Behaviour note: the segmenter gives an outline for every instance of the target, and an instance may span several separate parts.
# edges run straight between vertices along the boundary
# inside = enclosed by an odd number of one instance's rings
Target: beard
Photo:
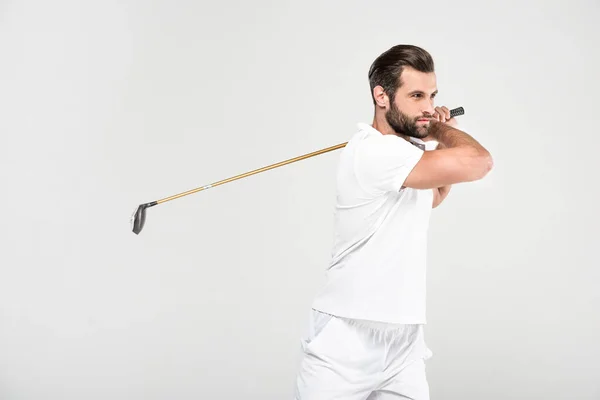
[[[416,138],[422,139],[428,136],[429,125],[417,126],[417,120],[426,116],[420,116],[413,118],[405,114],[398,109],[394,103],[391,103],[391,108],[386,112],[385,117],[388,123],[396,133],[398,135],[405,135]]]

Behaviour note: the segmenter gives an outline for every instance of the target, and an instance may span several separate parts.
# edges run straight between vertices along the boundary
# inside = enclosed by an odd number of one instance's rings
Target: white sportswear
[[[322,312],[344,318],[399,324],[426,324],[426,260],[428,227],[433,198],[433,189],[421,190],[402,187],[404,181],[424,153],[422,149],[395,135],[384,135],[370,125],[360,123],[357,131],[341,152],[337,175],[337,194],[335,214],[335,232],[331,262],[326,271],[325,284],[314,300],[313,308]]]
[[[396,400],[400,399],[429,400],[429,386],[426,375],[426,361],[434,355],[425,342],[423,325],[417,324],[372,326],[358,321],[337,317],[311,310],[308,329],[301,342],[303,354],[296,381],[294,400]]]

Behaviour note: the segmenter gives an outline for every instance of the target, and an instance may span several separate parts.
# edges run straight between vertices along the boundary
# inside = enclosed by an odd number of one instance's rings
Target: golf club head
[[[152,203],[147,203],[139,205],[137,209],[132,215],[130,221],[131,226],[132,230],[135,234],[139,234],[142,230],[145,224],[146,218],[146,209],[157,204],[156,202],[150,202]]]

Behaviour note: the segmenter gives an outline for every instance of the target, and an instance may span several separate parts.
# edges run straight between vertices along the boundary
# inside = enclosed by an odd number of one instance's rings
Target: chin
[[[407,135],[413,137],[415,138],[422,139],[423,139],[427,137],[428,136],[428,132],[426,131],[424,132],[412,132]]]

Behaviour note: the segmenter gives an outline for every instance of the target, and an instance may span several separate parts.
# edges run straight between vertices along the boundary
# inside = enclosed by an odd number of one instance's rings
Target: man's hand
[[[451,118],[450,111],[447,107],[443,106],[441,107],[436,107],[433,115],[433,119],[435,119],[440,122],[444,123],[452,127],[456,128],[458,125],[456,118],[452,117]]]
[[[444,107],[436,107],[434,112],[431,117],[427,118],[430,120],[429,127],[430,131],[435,128],[431,125],[438,122],[440,122],[457,129],[458,124],[456,118],[450,116],[450,111],[447,107],[443,106]],[[422,139],[423,141],[427,142],[434,141],[438,141],[435,134],[432,131],[428,136]]]

